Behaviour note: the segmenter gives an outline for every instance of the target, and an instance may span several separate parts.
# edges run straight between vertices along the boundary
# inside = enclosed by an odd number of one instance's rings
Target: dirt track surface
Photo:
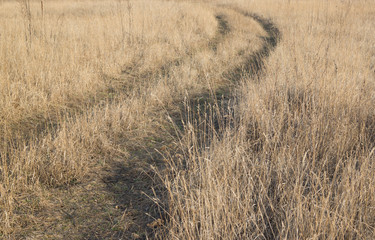
[[[157,238],[168,220],[167,208],[168,204],[163,197],[165,191],[156,172],[161,173],[167,171],[163,156],[177,151],[173,146],[173,140],[176,136],[175,129],[171,128],[160,129],[160,137],[146,139],[147,144],[143,146],[134,146],[125,162],[123,156],[114,157],[107,161],[104,167],[97,168],[87,181],[64,189],[57,189],[56,193],[64,196],[60,197],[61,204],[56,203],[57,209],[48,209],[61,215],[61,224],[45,226],[47,228],[31,235],[35,237],[50,235],[59,236],[63,239],[138,239]],[[161,75],[168,78],[171,72],[183,65],[185,61],[202,51],[211,51],[215,54],[220,50],[220,44],[230,44],[233,39],[233,16],[255,20],[265,32],[265,36],[260,36],[263,45],[255,52],[251,51],[245,46],[241,51],[242,63],[230,67],[220,74],[226,84],[221,84],[214,92],[203,91],[199,94],[193,94],[189,96],[189,108],[196,109],[201,105],[225,105],[224,110],[233,113],[235,106],[235,98],[231,93],[231,89],[233,89],[243,76],[261,76],[265,66],[265,62],[281,38],[280,32],[271,20],[264,18],[257,14],[245,12],[230,6],[218,6],[216,18],[218,27],[215,37],[209,40],[207,44],[200,49],[193,50],[181,58],[160,67],[157,76]],[[127,91],[137,89],[136,82],[128,79],[153,79],[155,72],[147,72],[140,75],[132,75],[132,69],[125,69],[122,74],[124,79],[128,80],[123,89]],[[172,122],[182,130],[183,120],[195,121],[191,116],[186,116],[185,106],[180,101],[173,103],[181,110],[167,113]],[[218,125],[214,127],[218,133],[226,126],[219,126],[219,119],[214,120]],[[128,226],[118,225],[119,222],[127,222]],[[38,217],[47,217],[44,213],[40,213]],[[198,118],[199,113],[194,113],[193,117]]]

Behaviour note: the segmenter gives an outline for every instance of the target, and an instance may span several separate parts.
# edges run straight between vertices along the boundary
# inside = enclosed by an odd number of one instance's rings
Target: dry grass
[[[371,239],[375,237],[374,110],[375,51],[373,38],[375,7],[371,1],[245,1],[239,0],[218,6],[212,0],[199,3],[148,1],[41,1],[1,2],[0,17],[0,98],[0,220],[0,238],[66,239],[104,238],[233,239]],[[265,24],[265,18],[270,18],[282,35],[276,47],[272,47],[272,34]],[[154,231],[146,227],[153,218],[163,218],[165,226]],[[153,179],[156,167],[162,182]],[[264,16],[255,19],[245,12]]]
[[[147,117],[140,110],[147,112],[149,107],[145,101],[147,88],[154,84],[162,66],[179,59],[195,49],[199,48],[215,35],[217,23],[214,15],[207,10],[185,4],[177,4],[172,2],[122,1],[66,1],[62,2],[48,1],[44,3],[42,8],[39,1],[3,2],[0,12],[1,20],[1,66],[0,111],[1,201],[1,218],[3,223],[0,230],[3,234],[16,233],[22,225],[31,227],[35,222],[35,216],[43,204],[19,202],[25,197],[39,195],[30,192],[39,192],[47,186],[62,186],[82,180],[90,170],[88,166],[93,163],[101,162],[102,155],[120,151],[111,145],[112,132],[127,130],[118,134],[124,135],[133,142],[145,135],[131,137],[125,132],[134,132],[143,125],[152,128]],[[131,97],[141,90],[142,96]],[[104,128],[111,132],[103,132]]]
[[[80,106],[92,98],[97,97],[100,92],[115,86],[116,82],[111,78],[127,67],[141,71],[151,71],[168,62],[179,57],[215,34],[215,18],[197,9],[193,12],[184,10],[184,5],[164,2],[151,4],[146,2],[106,1],[95,2],[83,1],[46,2],[42,10],[39,2],[23,0],[19,2],[4,2],[1,11],[2,22],[1,31],[2,40],[1,51],[1,85],[1,128],[5,129],[2,136],[13,135],[13,131],[30,131],[43,120],[55,120],[61,111]],[[180,29],[174,27],[174,22],[179,22]],[[162,15],[168,14],[168,19]],[[110,76],[106,78],[101,75]]]
[[[201,143],[199,135],[200,127],[187,124],[182,146],[183,154],[170,159],[172,174],[165,181],[169,191],[170,224],[167,236],[173,239],[373,239],[375,235],[375,211],[374,136],[375,132],[374,109],[374,41],[370,36],[374,29],[374,6],[373,2],[325,1],[255,1],[238,3],[241,8],[271,17],[282,33],[282,39],[267,61],[266,72],[259,77],[244,78],[239,90],[240,100],[235,110],[235,126],[225,130],[223,138],[216,138],[207,146]]]

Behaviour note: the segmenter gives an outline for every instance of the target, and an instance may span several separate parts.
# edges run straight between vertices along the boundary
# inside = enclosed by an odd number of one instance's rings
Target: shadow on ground
[[[165,199],[165,190],[155,172],[155,167],[160,173],[165,166],[162,154],[164,146],[170,144],[164,140],[150,140],[152,144],[133,149],[130,156],[126,161],[114,160],[108,162],[108,169],[101,174],[102,181],[105,185],[105,191],[112,196],[114,209],[117,215],[121,213],[128,219],[132,219],[131,223],[126,227],[115,229],[110,233],[101,233],[93,229],[83,233],[84,239],[145,239],[158,237],[156,229],[160,228],[167,219],[167,215],[163,208],[167,208],[167,203]],[[234,116],[234,108],[236,104],[236,100],[229,89],[218,89],[213,92],[189,97],[187,104],[176,103],[181,109],[180,114],[170,114],[177,127],[183,132],[185,122],[192,121],[211,121],[206,124],[212,126],[216,130],[212,133],[218,135],[229,125],[234,125],[236,120]],[[269,36],[264,38],[264,46],[254,54],[248,56],[243,63],[224,73],[223,77],[230,80],[234,83],[239,81],[244,76],[256,77],[261,75],[265,67],[265,61],[280,40],[281,36],[280,32],[271,21],[258,15],[248,13],[237,9],[232,9],[243,15],[254,19],[265,29]],[[218,35],[209,42],[209,49],[216,51],[218,45],[230,31],[229,25],[224,15],[219,15],[215,18],[219,21]],[[161,73],[166,76],[171,66],[163,66]],[[174,62],[170,65],[178,65],[178,62]],[[205,120],[207,115],[212,117]],[[204,137],[210,137],[207,133]]]

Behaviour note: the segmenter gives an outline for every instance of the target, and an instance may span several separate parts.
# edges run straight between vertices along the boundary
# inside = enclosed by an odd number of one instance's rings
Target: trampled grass
[[[0,194],[0,236],[4,238],[67,239],[132,239],[371,239],[375,237],[375,202],[374,145],[375,42],[373,38],[375,14],[373,1],[328,1],[318,0],[296,1],[203,1],[199,2],[171,1],[23,1],[0,2]]]

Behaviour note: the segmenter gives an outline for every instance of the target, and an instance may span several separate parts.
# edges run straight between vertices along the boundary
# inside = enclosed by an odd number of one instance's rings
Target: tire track
[[[144,234],[140,239],[145,239],[147,237],[155,237],[152,225],[153,220],[160,217],[161,212],[165,212],[155,203],[155,199],[149,196],[162,196],[165,190],[162,186],[158,177],[150,166],[151,165],[161,169],[165,169],[164,160],[161,155],[163,144],[157,146],[146,147],[140,151],[136,150],[132,152],[130,157],[125,163],[116,161],[108,161],[108,170],[101,176],[101,180],[106,186],[106,192],[115,199],[115,206],[119,209],[127,212],[131,215],[133,223],[127,231],[119,231],[112,235],[99,235],[95,232],[85,232],[84,235],[89,237],[89,239],[105,238],[116,239],[120,238],[131,239],[134,237],[134,233],[141,232]],[[178,67],[183,64],[187,58],[192,58],[198,51],[202,51],[208,49],[214,52],[218,50],[218,45],[222,43],[231,31],[229,24],[224,14],[215,15],[218,25],[215,36],[206,43],[196,49],[191,50],[184,56],[161,66],[157,71],[149,71],[136,75],[128,74],[137,70],[131,69],[122,72],[131,84],[126,86],[126,92],[141,91],[140,80],[147,81],[151,86],[158,83],[159,78],[168,78],[173,68]],[[117,189],[130,189],[130,191],[120,191]]]
[[[133,232],[144,232],[148,237],[155,238],[158,232],[153,230],[161,227],[167,220],[167,214],[165,210],[168,204],[163,196],[166,190],[160,181],[160,176],[156,175],[155,170],[144,165],[148,164],[157,168],[157,172],[164,171],[168,171],[162,155],[164,144],[145,149],[141,152],[133,152],[131,157],[127,161],[127,166],[121,163],[116,162],[110,163],[110,170],[102,179],[107,186],[107,191],[115,196],[116,200],[116,205],[132,213],[132,217],[135,225],[127,231],[123,232],[117,232],[115,237],[120,237],[131,238]],[[230,93],[231,88],[227,87],[224,91],[217,89],[213,92],[209,92],[199,95],[192,96],[188,108],[178,101],[173,105],[180,105],[181,115],[171,114],[173,122],[182,129],[184,124],[190,121],[193,122],[198,118],[201,120],[214,122],[215,135],[224,130],[227,124],[233,124],[233,117],[223,121],[222,116],[227,116],[229,113],[234,115],[234,97]],[[257,16],[256,21],[265,29],[269,36],[263,39],[264,43],[262,48],[253,54],[248,55],[241,64],[223,73],[222,77],[230,80],[235,84],[242,75],[252,75],[259,74],[264,67],[264,59],[272,50],[276,45],[279,34],[278,29],[269,21]],[[215,16],[218,22],[217,35],[206,44],[210,50],[216,53],[218,51],[218,47],[231,32],[231,28],[226,15],[221,13]],[[151,76],[160,77],[169,77],[171,69],[182,65],[185,58],[181,58],[161,67],[159,73],[149,72],[141,77],[146,78]],[[191,113],[189,109],[199,109],[201,105],[208,106],[212,104],[216,106],[204,111]],[[206,132],[202,136],[202,142],[209,143],[212,136]],[[255,15],[244,13],[233,9],[236,12],[244,16],[255,19]],[[118,192],[119,185],[124,189],[132,189],[132,192]],[[203,119],[209,110],[212,110],[208,115],[214,115],[209,119]],[[193,50],[187,57],[192,56],[198,52]],[[206,99],[202,102],[197,99]],[[207,125],[213,125],[210,123],[204,123]],[[225,9],[232,9],[226,6]],[[211,113],[214,108],[215,113]],[[222,126],[223,122],[228,122]],[[143,162],[139,163],[140,158]],[[183,134],[181,131],[178,135]]]
[[[192,96],[185,105],[179,102],[174,103],[180,106],[181,114],[177,115],[170,114],[172,120],[179,130],[177,135],[181,136],[185,134],[183,129],[187,129],[185,125],[192,124],[203,126],[197,134],[198,141],[201,143],[200,148],[203,150],[211,141],[214,135],[220,137],[228,126],[235,126],[237,119],[234,117],[236,105],[236,97],[232,95],[231,91],[243,76],[254,78],[260,78],[265,69],[265,63],[270,54],[276,47],[281,38],[281,34],[279,30],[271,20],[252,13],[245,12],[230,6],[225,6],[224,8],[233,10],[238,13],[246,17],[254,19],[267,32],[268,36],[263,38],[263,46],[257,51],[248,55],[240,64],[222,74],[222,77],[230,80],[233,84],[229,86],[222,87],[212,92]],[[162,229],[162,225],[168,221],[168,213],[164,211],[168,209],[167,197],[162,197],[154,202],[148,196],[163,196],[165,189],[154,179],[151,185],[159,189],[152,193],[149,191],[143,191],[149,195],[143,200],[148,202],[151,206],[154,205],[154,211],[153,218],[157,220],[144,227],[152,237],[156,237],[155,232],[150,231],[150,226]],[[218,50],[218,46],[222,40],[230,31],[230,26],[225,14],[221,14],[216,16],[219,22],[219,32],[218,37],[213,39],[210,45],[210,49],[215,52]],[[167,167],[162,162],[158,172],[162,171],[162,169]],[[156,155],[163,151],[162,149],[158,149]],[[159,159],[163,156],[155,156],[155,159]],[[176,150],[180,154],[180,150]]]
[[[231,93],[242,77],[246,77],[250,79],[260,79],[266,70],[266,62],[271,53],[276,48],[282,37],[281,32],[271,20],[254,13],[250,13],[231,6],[224,6],[225,8],[230,9],[246,17],[254,19],[267,33],[268,37],[262,37],[263,41],[263,46],[257,51],[248,55],[240,64],[222,74],[222,78],[229,79],[232,85],[201,95],[194,96],[182,107],[182,112],[181,116],[175,116],[173,120],[175,124],[186,131],[191,131],[190,124],[196,127],[194,134],[197,139],[198,145],[198,152],[204,151],[211,144],[213,137],[220,140],[226,130],[234,128],[238,125],[239,120],[235,115],[235,111],[237,104],[237,97]],[[185,162],[181,162],[173,166],[183,171],[189,171]],[[188,153],[183,150],[176,154],[187,157]],[[168,222],[168,213],[163,213],[163,221]],[[168,232],[167,228],[160,230],[167,236]],[[166,201],[162,209],[168,209],[168,204]],[[173,178],[175,172],[168,176]],[[182,130],[181,137],[185,134]],[[200,99],[206,99],[201,102]]]
[[[109,210],[124,212],[130,214],[134,223],[129,229],[112,232],[97,232],[97,229],[82,229],[81,233],[84,239],[117,239],[121,238],[130,239],[134,237],[133,233],[144,232],[143,238],[150,237],[155,238],[157,233],[150,224],[155,219],[167,220],[165,210],[168,202],[153,199],[149,196],[163,196],[165,190],[154,170],[146,165],[153,165],[162,170],[166,168],[164,160],[161,155],[163,144],[142,149],[142,153],[138,151],[131,152],[131,157],[126,165],[122,162],[114,161],[108,162],[108,166],[100,180],[105,187],[104,191],[114,199],[113,209]],[[185,55],[161,66],[154,70],[138,72],[135,66],[123,70],[121,78],[115,79],[102,75],[110,81],[119,82],[118,88],[109,88],[107,93],[123,94],[142,91],[144,83],[151,88],[162,77],[168,78],[173,68],[178,67],[185,61],[204,49],[217,52],[221,43],[225,40],[232,30],[226,15],[221,13],[215,16],[218,23],[217,34],[202,46],[188,51]],[[207,125],[213,125],[217,135],[229,125],[235,124],[233,115],[236,101],[231,93],[232,85],[201,94],[191,97],[188,110],[179,102],[174,103],[187,111],[182,111],[182,115],[172,115],[172,120],[178,125],[182,126],[181,119],[188,119],[188,121],[195,121],[197,117],[203,120],[205,115],[211,115],[211,119],[205,119],[205,121],[212,121],[213,123],[206,122]],[[230,6],[223,6],[224,9],[232,10],[246,17],[254,19],[262,26],[269,36],[263,38],[264,43],[262,48],[254,53],[250,54],[237,66],[224,72],[221,77],[229,80],[235,85],[242,76],[260,76],[265,67],[265,61],[277,44],[281,36],[280,32],[271,21],[254,14],[248,13]],[[199,112],[189,113],[190,109],[198,109],[203,106],[214,106]],[[79,226],[79,216],[72,216],[72,221]],[[49,128],[57,128],[57,123],[53,123],[53,126],[46,126],[45,131]],[[89,109],[100,106],[100,103],[93,103]],[[105,99],[109,103],[114,102],[115,97]],[[197,99],[204,98],[203,102]],[[205,138],[211,137],[205,134]],[[139,163],[139,159],[145,162]]]
[[[241,14],[247,17],[252,18],[258,22],[267,33],[270,36],[266,37],[263,37],[264,44],[262,48],[253,54],[248,56],[244,62],[240,65],[224,74],[224,78],[225,77],[233,81],[238,81],[241,77],[241,75],[247,75],[253,77],[262,73],[265,67],[265,62],[269,56],[271,52],[275,49],[282,36],[280,31],[277,27],[272,21],[254,13],[250,13],[240,10],[236,8],[231,8]]]
[[[181,128],[183,128],[184,123],[192,123],[197,122],[204,127],[197,132],[199,138],[203,138],[198,142],[204,142],[209,145],[210,141],[214,135],[219,138],[228,126],[233,127],[237,125],[237,120],[235,114],[235,110],[238,99],[233,95],[232,91],[242,77],[247,77],[253,79],[260,79],[265,70],[265,64],[272,51],[274,50],[281,39],[281,32],[271,20],[254,13],[250,13],[229,5],[222,6],[223,7],[234,11],[248,18],[254,19],[267,33],[268,37],[261,37],[263,41],[263,46],[257,51],[247,55],[241,63],[223,73],[222,77],[229,80],[232,84],[228,86],[221,87],[212,92],[208,92],[203,95],[198,95],[192,96],[188,103],[181,107],[182,111],[182,116],[173,117],[173,121]],[[209,116],[208,123],[202,123],[203,116]]]
[[[151,70],[140,73],[138,73],[137,66],[129,67],[121,71],[123,76],[115,80],[123,83],[125,85],[120,88],[126,88],[126,92],[131,93],[131,91],[135,89],[140,87],[140,80],[145,80],[149,81],[149,84],[154,84],[159,78],[168,77],[170,76],[170,72],[173,67],[177,67],[181,65],[185,59],[193,56],[200,51],[207,48],[212,50],[215,52],[217,51],[217,47],[225,38],[231,31],[231,30],[224,14],[219,14],[215,16],[218,23],[218,25],[215,36],[207,42],[196,48],[189,50],[185,55],[181,57],[166,63],[158,67],[157,70]],[[104,76],[108,78],[110,76]]]

